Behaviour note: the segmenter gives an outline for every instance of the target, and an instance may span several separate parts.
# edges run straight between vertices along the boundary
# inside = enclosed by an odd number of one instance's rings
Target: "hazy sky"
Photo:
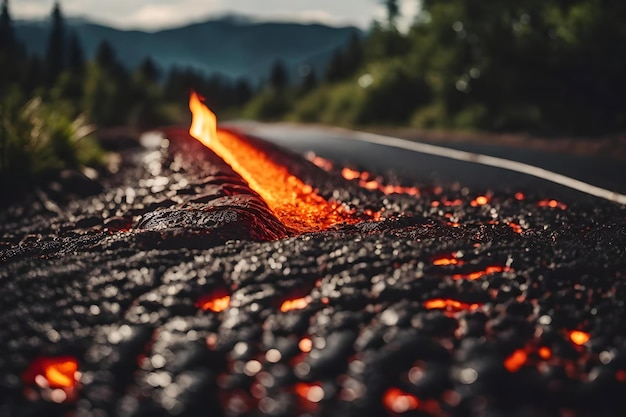
[[[380,4],[380,0],[61,0],[61,6],[65,16],[80,16],[121,28],[143,29],[152,30],[200,20],[212,16],[233,12],[257,16],[264,19],[281,20],[313,21],[336,25],[350,24],[366,27],[374,20],[384,16],[384,9]],[[10,11],[15,18],[40,18],[48,15],[55,0],[10,0]],[[413,17],[417,9],[418,0],[400,0],[405,16]]]

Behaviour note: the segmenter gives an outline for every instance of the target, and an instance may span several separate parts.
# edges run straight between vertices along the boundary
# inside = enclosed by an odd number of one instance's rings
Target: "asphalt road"
[[[592,202],[597,199],[586,193],[541,178],[507,169],[484,165],[471,161],[466,161],[364,141],[361,133],[342,129],[286,124],[266,124],[254,122],[232,122],[230,126],[300,153],[311,151],[320,156],[342,164],[353,165],[379,173],[393,172],[407,180],[419,183],[457,183],[477,189],[530,192],[548,198],[562,199],[566,201],[583,201]],[[574,179],[621,195],[622,201],[626,195],[626,164],[618,160],[593,156],[587,157],[480,144],[447,144],[447,149],[454,149],[523,163]]]

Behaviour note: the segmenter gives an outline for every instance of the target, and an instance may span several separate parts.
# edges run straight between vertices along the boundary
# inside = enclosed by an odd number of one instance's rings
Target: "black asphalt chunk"
[[[75,175],[0,213],[0,415],[15,416],[360,416],[626,416],[626,208],[602,201],[593,205],[551,201],[550,195],[516,195],[516,190],[470,190],[458,184],[419,184],[420,197],[365,190],[341,177],[339,169],[324,173],[305,160],[270,145],[268,152],[327,199],[334,199],[368,220],[299,236],[282,225],[259,196],[230,167],[180,129],[172,129],[160,148],[124,148],[120,172],[103,177],[101,187]],[[378,221],[364,213],[379,212]]]

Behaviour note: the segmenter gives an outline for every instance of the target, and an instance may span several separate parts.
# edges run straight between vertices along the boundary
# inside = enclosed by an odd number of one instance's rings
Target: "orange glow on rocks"
[[[450,299],[442,299],[440,298],[436,299],[427,300],[424,304],[425,309],[442,309],[454,313],[462,311],[473,311],[479,308],[482,305],[477,303],[470,304]]]
[[[295,387],[296,394],[302,398],[313,403],[318,403],[323,399],[325,394],[323,388],[318,384],[297,383]]]
[[[76,359],[72,357],[64,356],[66,357],[49,357],[36,359],[30,366],[23,376],[24,383],[35,383],[43,388],[51,388],[72,389],[76,386],[78,379],[78,363]]]
[[[443,257],[435,259],[432,263],[436,266],[456,265],[460,266],[464,264],[464,261],[458,259],[454,256],[451,256],[447,257]]]
[[[567,205],[563,203],[557,201],[557,200],[552,199],[550,200],[542,200],[537,203],[538,207],[558,208],[562,210],[566,210],[567,209]]]
[[[231,297],[224,291],[216,291],[212,293],[205,295],[201,297],[196,301],[195,306],[205,311],[210,311],[218,313],[223,311],[227,309],[230,305]]]
[[[490,266],[482,270],[464,274],[456,274],[452,276],[452,280],[468,279],[466,280],[475,280],[479,279],[484,276],[496,273],[507,272],[512,269],[508,267],[496,266]]]
[[[547,360],[551,358],[552,354],[551,350],[547,347],[545,346],[543,346],[539,348],[538,353],[539,355],[542,359]]]
[[[510,222],[509,224],[508,222],[509,227],[511,227],[514,232],[520,234],[524,233],[522,227],[518,224]]]
[[[213,151],[228,164],[245,180],[252,189],[260,195],[281,222],[294,231],[300,233],[323,230],[337,224],[355,223],[359,220],[338,203],[331,203],[319,195],[309,186],[296,177],[290,174],[285,166],[276,163],[266,153],[234,134],[216,128],[216,116],[202,102],[197,93],[192,93],[188,104],[194,117],[190,129],[191,135]]]
[[[569,337],[572,342],[576,345],[581,346],[585,344],[590,340],[590,334],[579,330],[574,330],[569,333]]]
[[[395,194],[403,194],[415,196],[421,195],[418,187],[405,187],[398,185],[386,185],[371,177],[370,173],[363,171],[363,172],[345,167],[341,172],[343,178],[349,181],[355,180],[359,180],[358,182],[360,187],[369,190],[377,190],[386,195]]]
[[[387,410],[394,413],[400,414],[417,409],[420,403],[418,398],[411,394],[405,392],[395,387],[391,387],[383,394],[383,403]]]
[[[310,304],[311,300],[310,296],[294,299],[284,301],[281,305],[280,310],[282,312],[286,312],[294,310],[300,310],[306,308]]]
[[[519,349],[515,351],[509,356],[505,359],[504,364],[505,368],[510,372],[517,372],[526,362],[528,357],[526,353],[523,349]]]
[[[470,204],[473,207],[485,205],[489,202],[489,198],[486,196],[479,196],[472,200]]]

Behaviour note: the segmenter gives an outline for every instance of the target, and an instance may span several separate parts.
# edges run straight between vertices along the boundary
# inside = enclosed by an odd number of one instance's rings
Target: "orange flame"
[[[539,348],[538,353],[541,358],[545,360],[550,359],[552,355],[551,349],[545,346],[543,346]]]
[[[505,359],[504,365],[507,370],[511,372],[517,372],[526,362],[528,357],[526,352],[522,349],[517,349],[519,350],[514,351],[510,356]]]
[[[322,230],[341,223],[355,223],[359,221],[339,204],[329,202],[315,192],[311,187],[289,173],[285,167],[276,163],[262,151],[236,135],[216,128],[216,116],[201,101],[197,93],[191,93],[189,106],[193,116],[193,120],[189,131],[192,136],[208,147],[234,169],[263,199],[278,218],[288,227],[298,232],[306,232]]]
[[[464,264],[464,262],[463,261],[458,259],[453,255],[454,256],[447,257],[443,257],[435,259],[432,263],[436,266],[438,266],[459,265],[460,266]]]
[[[281,305],[280,310],[282,312],[286,312],[294,310],[300,310],[305,308],[309,305],[311,301],[311,296],[301,298],[293,299],[284,301]]]
[[[196,307],[201,309],[205,311],[212,311],[218,313],[223,311],[230,307],[231,296],[219,291],[217,292],[200,297],[195,304]]]
[[[581,346],[587,343],[590,339],[590,334],[579,330],[574,330],[569,333],[569,337],[572,342],[573,343],[579,346]]]
[[[388,411],[399,414],[406,413],[407,411],[416,410],[419,405],[419,399],[413,395],[403,391],[398,388],[392,387],[385,392],[383,396],[383,403]]]

